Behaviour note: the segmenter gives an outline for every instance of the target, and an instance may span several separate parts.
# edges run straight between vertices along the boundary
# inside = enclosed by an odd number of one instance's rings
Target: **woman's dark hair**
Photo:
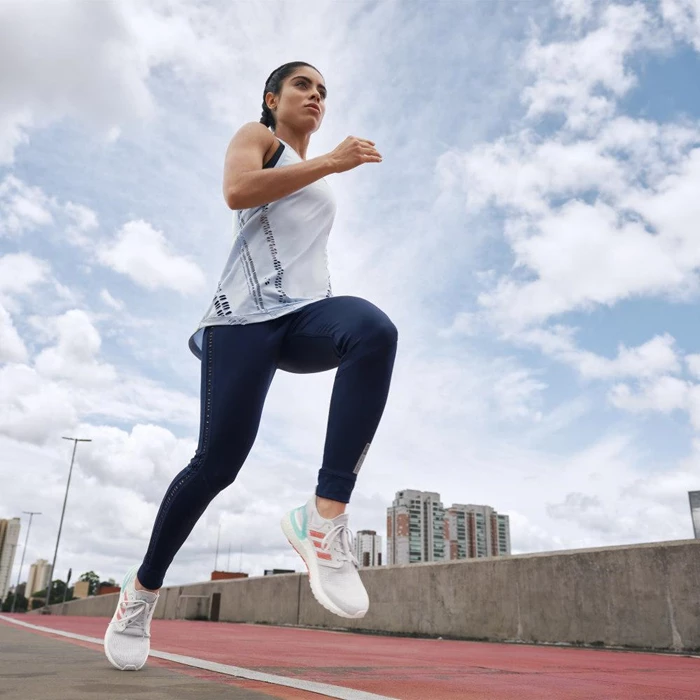
[[[279,67],[272,72],[266,81],[263,94],[262,115],[260,122],[274,131],[276,127],[276,122],[274,114],[267,105],[265,101],[265,96],[269,91],[276,95],[280,94],[283,81],[297,69],[303,66],[307,66],[316,70],[318,70],[310,64],[305,62],[298,61],[285,64]]]

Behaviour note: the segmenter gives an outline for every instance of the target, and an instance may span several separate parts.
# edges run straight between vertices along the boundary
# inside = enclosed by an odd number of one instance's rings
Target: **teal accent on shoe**
[[[136,573],[133,571],[139,567],[136,566],[132,566],[126,573],[122,583],[121,589],[123,590],[126,586],[130,577],[131,577],[132,573]]]
[[[307,525],[308,523],[307,518],[306,507],[302,506],[292,511],[290,520],[297,536],[301,539],[307,538]],[[302,511],[302,525],[301,531],[297,523],[297,519],[295,515],[297,511]]]

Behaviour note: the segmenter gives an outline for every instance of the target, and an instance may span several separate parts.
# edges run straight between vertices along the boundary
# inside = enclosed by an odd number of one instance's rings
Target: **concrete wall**
[[[163,588],[155,613],[156,618],[207,616],[210,599],[190,598],[177,600],[182,596],[221,594],[220,621],[343,628],[393,633],[505,641],[563,643],[685,651],[700,651],[700,540],[669,542],[462,561],[362,569],[361,576],[370,596],[371,608],[363,620],[347,620],[330,614],[314,600],[305,574],[281,575]],[[118,595],[106,595],[52,607],[56,613],[112,617]]]

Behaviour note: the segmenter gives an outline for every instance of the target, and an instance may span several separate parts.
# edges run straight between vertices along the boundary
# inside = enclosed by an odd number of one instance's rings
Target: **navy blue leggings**
[[[360,298],[343,296],[329,298],[308,305],[297,311],[274,320],[240,326],[214,326],[206,328],[203,340],[199,445],[192,461],[171,483],[160,506],[146,555],[138,573],[139,581],[147,588],[159,588],[174,557],[213,498],[234,481],[245,461],[256,437],[266,396],[277,368],[294,373],[316,373],[337,368],[331,400],[323,459],[315,495],[345,503],[349,502],[362,461],[374,436],[386,403],[397,346],[397,330],[389,318],[374,305]]]

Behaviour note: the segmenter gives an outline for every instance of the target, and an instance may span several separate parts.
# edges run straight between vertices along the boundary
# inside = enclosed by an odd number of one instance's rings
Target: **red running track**
[[[362,690],[403,700],[665,700],[700,699],[700,658],[658,654],[378,636],[329,631],[241,624],[186,621],[153,620],[151,648],[273,674]],[[14,615],[24,622],[99,638],[103,637],[108,619],[102,618]],[[279,698],[304,698],[319,697],[304,692],[268,686],[268,692]],[[206,677],[213,681],[219,675],[207,673]]]

